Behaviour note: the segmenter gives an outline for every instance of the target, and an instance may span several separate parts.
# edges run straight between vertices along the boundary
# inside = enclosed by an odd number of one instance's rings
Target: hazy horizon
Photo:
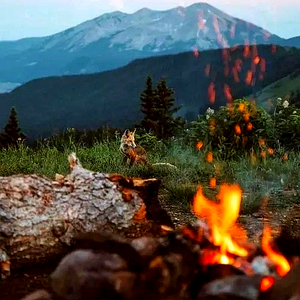
[[[112,0],[104,2],[101,0],[83,0],[43,0],[43,2],[36,0],[0,0],[0,16],[2,24],[0,31],[0,40],[15,40],[28,37],[37,37],[51,35],[77,25],[83,22],[94,18],[106,13],[112,12],[118,10],[128,13],[132,13],[144,7],[157,10],[164,10],[173,8],[179,6],[187,6],[201,1],[185,0],[142,0],[138,1],[134,0]],[[284,38],[288,38],[300,35],[300,23],[299,19],[300,11],[300,3],[296,0],[287,0],[283,3],[279,1],[269,0],[257,0],[250,2],[242,3],[238,0],[211,0],[205,1],[228,14],[233,16],[250,22]]]

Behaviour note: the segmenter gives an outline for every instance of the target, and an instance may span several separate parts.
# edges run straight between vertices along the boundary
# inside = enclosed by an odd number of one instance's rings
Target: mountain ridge
[[[0,82],[24,83],[32,79],[51,76],[94,73],[121,67],[135,59],[167,54],[172,54],[189,51],[196,47],[199,51],[230,47],[237,44],[284,44],[285,40],[256,25],[231,16],[204,2],[199,2],[186,7],[177,7],[166,10],[158,11],[145,8],[129,14],[118,11],[104,14],[52,35],[44,37],[11,42],[0,42]]]

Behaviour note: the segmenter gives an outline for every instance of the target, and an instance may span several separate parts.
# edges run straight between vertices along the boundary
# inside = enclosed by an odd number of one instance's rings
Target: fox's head
[[[129,147],[136,148],[135,139],[135,137],[134,137],[136,129],[132,132],[130,130],[126,129],[123,134],[121,139],[121,143],[122,143]]]

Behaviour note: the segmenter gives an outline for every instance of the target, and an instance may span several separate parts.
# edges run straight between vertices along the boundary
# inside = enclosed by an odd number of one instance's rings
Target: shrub
[[[292,149],[297,150],[299,149],[300,137],[300,109],[295,107],[294,105],[290,105],[289,101],[284,99],[278,98],[276,108],[274,112],[274,128],[275,134],[277,141],[281,147],[283,146],[288,149]]]
[[[258,147],[261,140],[272,142],[272,125],[273,125],[271,116],[262,108],[257,108],[254,103],[244,100],[236,100],[233,104],[226,106],[220,107],[216,113],[211,109],[209,107],[204,115],[200,115],[196,121],[191,123],[190,136],[190,140],[194,143],[202,141],[207,150],[217,152],[221,157],[226,158],[232,157],[242,151],[248,151]]]

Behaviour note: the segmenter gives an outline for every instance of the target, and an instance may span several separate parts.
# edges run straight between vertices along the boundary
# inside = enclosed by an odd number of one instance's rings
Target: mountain
[[[0,95],[1,108],[0,113],[0,128],[5,127],[12,105],[16,108],[21,127],[31,139],[36,139],[39,135],[48,136],[56,130],[62,130],[68,127],[75,127],[79,129],[94,129],[104,125],[122,128],[129,127],[140,122],[142,115],[140,111],[140,93],[145,87],[146,76],[151,75],[155,84],[160,78],[166,78],[168,86],[174,89],[176,98],[176,104],[183,106],[178,113],[190,121],[196,118],[198,114],[204,112],[208,106],[215,108],[225,104],[230,93],[234,99],[253,93],[257,93],[266,86],[290,74],[295,70],[300,68],[300,49],[285,47],[277,47],[270,45],[260,45],[248,47],[240,46],[228,49],[220,49],[203,51],[198,56],[191,52],[140,59],[134,61],[123,67],[113,70],[92,74],[42,78],[33,80],[13,90],[12,92]],[[210,103],[207,92],[213,88],[212,82],[216,93],[215,104]]]
[[[286,42],[285,40],[284,45],[289,46],[300,48],[300,36],[297,36],[292,38],[286,39]]]
[[[118,11],[111,13],[107,13],[61,32],[47,37],[21,40],[12,42],[0,42],[0,82],[23,83],[36,78],[58,75],[83,74],[98,72],[117,68],[127,64],[134,59],[190,51],[195,48],[199,50],[204,50],[230,47],[237,44],[276,44],[281,45],[285,40],[255,25],[231,16],[206,3],[197,3],[187,7],[178,7],[164,11],[156,11],[144,8],[132,14],[128,14]]]

